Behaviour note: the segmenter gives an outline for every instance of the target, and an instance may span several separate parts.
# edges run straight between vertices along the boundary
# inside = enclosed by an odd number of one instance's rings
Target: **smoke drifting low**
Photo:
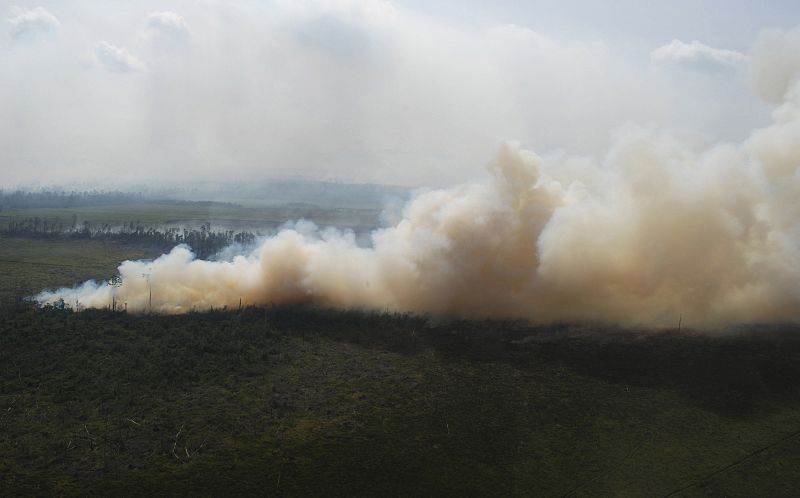
[[[251,253],[225,261],[196,260],[188,248],[181,246],[151,262],[126,261],[118,268],[124,283],[118,288],[88,282],[79,287],[42,293],[35,298],[44,304],[60,299],[90,307],[107,307],[113,293],[133,311],[147,310],[151,287],[153,311],[175,313],[239,304],[309,303],[333,307],[424,312],[471,317],[519,317],[537,322],[595,320],[631,324],[674,324],[680,314],[694,325],[740,322],[797,320],[800,307],[800,74],[800,34],[771,33],[757,44],[752,63],[757,85],[765,98],[779,101],[772,126],[755,131],[743,144],[721,144],[699,153],[670,137],[642,128],[622,129],[602,163],[580,158],[542,158],[513,144],[504,144],[489,166],[489,180],[419,194],[408,203],[398,224],[372,233],[372,247],[358,247],[353,234],[299,223],[267,239]]]

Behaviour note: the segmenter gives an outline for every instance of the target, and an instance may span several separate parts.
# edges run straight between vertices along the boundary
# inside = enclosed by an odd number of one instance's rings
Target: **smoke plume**
[[[773,123],[739,144],[720,144],[699,152],[669,136],[647,129],[629,127],[619,132],[606,157],[600,162],[574,157],[542,157],[508,142],[488,166],[489,180],[418,194],[405,206],[402,219],[393,226],[373,232],[371,247],[358,246],[352,233],[315,227],[303,221],[268,238],[255,250],[226,261],[200,261],[183,245],[151,262],[125,261],[118,269],[123,281],[119,288],[88,282],[77,288],[45,292],[35,298],[45,304],[59,299],[89,307],[107,307],[113,294],[132,311],[148,310],[152,290],[152,310],[166,314],[245,304],[309,303],[328,307],[407,311],[475,317],[517,317],[539,322],[593,320],[643,324],[675,323],[679,316],[695,325],[735,322],[797,320],[800,305],[800,91],[800,34],[773,32],[760,39],[751,58],[756,87],[765,99],[778,102]]]

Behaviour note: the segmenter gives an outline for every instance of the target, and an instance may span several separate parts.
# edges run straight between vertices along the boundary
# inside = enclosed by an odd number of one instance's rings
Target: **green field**
[[[119,244],[94,240],[50,240],[0,237],[0,303],[11,303],[18,297],[30,296],[44,289],[75,285],[89,279],[107,279],[115,274],[117,267],[122,260],[150,258],[157,256],[160,252],[150,248],[125,246]]]
[[[79,313],[0,304],[0,495],[118,495],[433,496],[761,496],[797,496],[800,485],[800,331],[797,327],[763,327],[717,334],[626,331],[597,325],[536,327],[514,322],[479,322],[300,308],[274,308],[168,316],[112,314],[104,309]],[[111,275],[120,259],[152,255],[147,250],[97,242],[0,239],[0,293],[8,304],[16,294]]]

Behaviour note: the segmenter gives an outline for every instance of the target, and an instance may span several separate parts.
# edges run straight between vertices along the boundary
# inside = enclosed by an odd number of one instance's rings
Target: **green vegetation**
[[[0,493],[5,494],[357,495],[413,495],[662,496],[686,486],[681,495],[789,496],[800,482],[800,455],[797,451],[800,410],[798,385],[800,340],[796,330],[756,330],[722,337],[669,333],[638,333],[594,328],[532,328],[513,323],[456,321],[435,325],[416,317],[292,308],[260,309],[172,316],[131,316],[103,311],[77,312],[4,308],[0,320]]]
[[[119,244],[95,240],[49,240],[0,237],[0,303],[9,303],[20,297],[26,297],[37,293],[44,289],[75,285],[89,279],[107,279],[114,274],[120,262],[127,259],[141,259],[155,257],[163,252],[154,248]]]
[[[724,334],[626,331],[597,325],[534,327],[518,322],[434,320],[413,316],[296,308],[261,308],[172,316],[129,315],[97,309],[79,313],[50,309],[35,310],[13,298],[57,286],[112,276],[120,260],[156,256],[154,249],[95,241],[0,238],[0,367],[0,495],[119,495],[450,496],[686,496],[795,496],[800,482],[800,329],[790,326],[729,330]]]

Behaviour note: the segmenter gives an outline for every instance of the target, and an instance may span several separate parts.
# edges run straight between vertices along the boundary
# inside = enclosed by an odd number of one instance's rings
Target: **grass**
[[[75,285],[89,279],[106,279],[115,274],[120,262],[127,259],[139,259],[156,257],[161,252],[150,248],[126,246],[94,240],[47,240],[0,237],[0,303],[9,303],[20,297],[30,296],[44,289]]]

